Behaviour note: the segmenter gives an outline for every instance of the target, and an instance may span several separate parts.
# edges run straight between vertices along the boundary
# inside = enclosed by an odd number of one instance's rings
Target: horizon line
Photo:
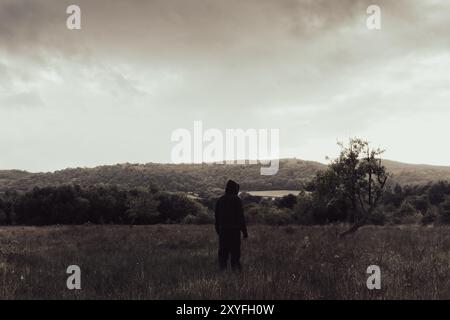
[[[244,161],[247,163],[224,163],[228,160],[224,160],[220,162],[204,162],[200,163],[190,162],[184,163],[162,162],[121,162],[95,165],[91,166],[68,166],[64,168],[46,171],[35,171],[24,169],[10,168],[12,169],[4,169],[0,168],[0,172],[15,171],[33,174],[50,174],[55,173],[60,171],[82,169],[93,169],[103,167],[108,167],[128,165],[134,166],[143,165],[170,165],[174,166],[185,165],[190,165],[194,166],[203,165],[242,165],[255,166],[261,164],[259,163],[250,164],[246,162],[253,161],[268,161],[279,160],[277,161],[297,160],[306,162],[310,162],[322,165],[327,166],[327,163],[315,160],[308,160],[300,158],[294,157],[286,157],[284,158],[277,159],[249,160],[250,159],[242,160],[233,160],[236,161]],[[381,159],[384,161],[413,166],[423,166],[434,167],[449,168],[450,170],[450,165],[438,165],[423,163],[418,163],[406,162],[389,159]]]

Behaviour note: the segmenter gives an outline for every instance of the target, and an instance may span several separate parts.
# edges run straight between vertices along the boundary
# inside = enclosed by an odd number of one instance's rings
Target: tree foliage
[[[339,212],[338,216],[345,213],[349,222],[353,223],[352,228],[342,234],[342,236],[355,231],[367,221],[379,204],[384,192],[389,175],[386,169],[382,164],[381,156],[384,150],[371,148],[368,142],[356,138],[350,140],[347,145],[340,143],[341,151],[339,157],[332,161],[326,171],[317,175],[315,181],[315,197],[327,203],[324,209],[328,214],[328,209],[332,208],[332,212]]]
[[[147,188],[136,188],[128,190],[113,186],[98,186],[85,188],[75,185],[67,185],[65,186],[40,188],[36,187],[27,192],[19,193],[6,193],[0,196],[0,223],[5,224],[33,225],[76,224],[92,223],[101,224],[150,224],[172,222],[180,223],[187,214],[204,221],[209,213],[205,207],[197,201],[186,197],[185,195],[158,191],[153,187]]]

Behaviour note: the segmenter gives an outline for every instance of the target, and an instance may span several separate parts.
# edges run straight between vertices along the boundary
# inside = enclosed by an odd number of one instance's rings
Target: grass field
[[[255,299],[450,299],[450,228],[399,227],[366,227],[344,240],[337,239],[338,227],[283,227],[249,226],[250,238],[243,243],[243,273],[218,272],[216,265],[216,236],[211,226],[162,225],[141,227],[115,226],[37,227],[0,227],[0,299],[7,299]],[[366,269],[371,264],[380,265],[382,274],[382,290],[368,290],[366,286]],[[66,286],[66,268],[73,264],[80,265],[82,273],[82,289],[70,291]]]

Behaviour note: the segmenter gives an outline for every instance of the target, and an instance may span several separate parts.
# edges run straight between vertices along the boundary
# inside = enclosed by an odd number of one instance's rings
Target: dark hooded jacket
[[[246,226],[241,199],[238,197],[239,189],[239,184],[230,179],[227,183],[225,191],[225,195],[219,198],[216,204],[215,215],[215,227],[218,234],[225,230],[242,230],[244,237],[247,237],[247,231]]]

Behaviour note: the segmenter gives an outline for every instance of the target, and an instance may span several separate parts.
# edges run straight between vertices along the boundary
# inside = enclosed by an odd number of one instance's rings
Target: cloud
[[[404,120],[412,113],[427,112],[444,115],[448,98],[450,55],[449,21],[450,2],[425,0],[376,1],[382,11],[382,30],[369,32],[366,27],[366,8],[374,1],[364,0],[226,0],[128,0],[78,0],[82,12],[82,30],[72,31],[66,28],[66,7],[73,2],[57,0],[1,0],[0,8],[0,115],[3,119],[1,128],[10,156],[4,156],[0,166],[13,167],[19,162],[26,169],[44,169],[122,161],[167,161],[170,154],[170,132],[179,127],[191,127],[194,120],[203,120],[208,127],[227,128],[281,128],[281,152],[317,159],[319,153],[329,154],[320,144],[333,144],[337,137],[361,134],[381,138],[380,144],[395,147],[387,137],[376,134],[377,128],[386,127],[382,122],[389,121],[411,135],[416,134],[416,129]],[[18,160],[14,144],[19,141],[44,150],[42,157],[28,156],[32,161]],[[430,162],[450,161],[450,154],[443,156],[437,153],[429,155]],[[55,164],[48,161],[55,145],[63,151]],[[414,161],[414,153],[404,153],[404,161]],[[87,142],[79,147],[75,132]],[[121,141],[125,149],[114,148],[114,141]],[[305,145],[309,146],[307,154],[301,153]],[[28,111],[24,106],[40,106]],[[22,121],[28,125],[19,125],[13,121]],[[386,130],[396,132],[391,125]]]

